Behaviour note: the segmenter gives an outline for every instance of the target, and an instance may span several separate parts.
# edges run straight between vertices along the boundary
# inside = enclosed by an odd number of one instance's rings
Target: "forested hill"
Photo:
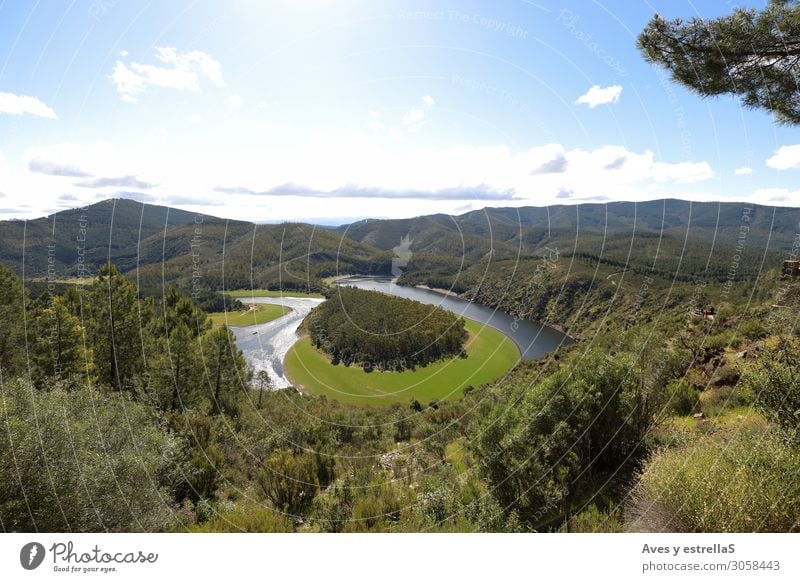
[[[366,245],[347,239],[331,231],[304,224],[257,225],[250,222],[231,220],[123,199],[111,199],[86,207],[62,211],[53,215],[29,221],[14,220],[0,222],[0,260],[28,280],[47,278],[50,265],[51,275],[58,279],[80,276],[93,276],[101,264],[110,260],[123,272],[136,271],[142,286],[160,286],[162,281],[178,283],[187,288],[193,277],[200,273],[203,286],[213,289],[263,286],[301,289],[318,285],[320,279],[339,272],[388,273],[392,255]]]
[[[748,238],[750,245],[764,247],[768,241],[773,249],[789,248],[800,227],[800,209],[730,202],[693,202],[671,199],[663,199],[645,202],[618,202],[512,208],[487,208],[456,216],[438,215],[396,220],[366,220],[338,228],[349,237],[388,250],[396,246],[402,237],[408,235],[412,240],[411,251],[434,252],[449,251],[449,247],[464,247],[470,252],[470,242],[478,238],[493,241],[495,255],[535,246],[545,239],[591,236],[613,237],[635,233],[720,242],[724,244],[735,241],[741,225],[749,226]]]
[[[700,276],[719,281],[728,277],[732,257],[739,257],[736,278],[748,278],[779,265],[800,229],[800,209],[732,203],[694,203],[677,200],[659,200],[641,203],[621,202],[515,208],[488,208],[456,216],[442,214],[399,220],[365,220],[333,229],[295,223],[263,225],[225,219],[122,199],[115,199],[33,220],[0,222],[0,260],[28,279],[43,279],[50,269],[58,279],[84,274],[93,275],[101,263],[110,260],[123,272],[136,272],[143,286],[161,285],[162,280],[188,286],[196,273],[202,273],[203,284],[211,289],[251,287],[321,288],[323,278],[343,273],[390,274],[395,250],[404,239],[410,243],[411,257],[402,269],[407,281],[449,287],[465,293],[479,274],[505,261],[518,261],[546,255],[556,249],[561,256],[688,282]],[[476,273],[460,276],[471,268]]]

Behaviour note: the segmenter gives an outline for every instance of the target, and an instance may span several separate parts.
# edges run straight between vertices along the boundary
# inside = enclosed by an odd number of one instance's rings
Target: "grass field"
[[[286,297],[309,298],[322,298],[323,296],[319,293],[308,293],[289,291],[280,291],[260,289],[254,289],[252,290],[246,289],[244,290],[226,291],[225,293],[232,297],[243,299],[254,297]]]
[[[290,311],[289,307],[267,304],[254,304],[251,309],[244,311],[210,313],[209,316],[215,328],[224,324],[230,326],[242,327],[259,324],[266,323],[284,315]]]
[[[285,360],[285,372],[293,384],[314,395],[323,395],[344,402],[357,404],[388,405],[396,402],[407,405],[415,398],[425,405],[432,400],[445,400],[461,396],[465,387],[469,385],[477,386],[495,379],[505,373],[519,361],[519,350],[509,338],[500,332],[467,319],[466,327],[470,334],[467,344],[467,359],[455,358],[435,363],[414,371],[392,372],[366,372],[357,366],[332,365],[328,356],[313,347],[308,337],[304,337],[293,346]]]

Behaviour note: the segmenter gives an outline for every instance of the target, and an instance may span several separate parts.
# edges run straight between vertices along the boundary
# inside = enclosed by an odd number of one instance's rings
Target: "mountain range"
[[[455,216],[439,214],[406,219],[368,219],[337,227],[324,227],[299,223],[262,224],[226,219],[123,199],[110,199],[85,207],[67,210],[34,220],[0,221],[0,260],[29,280],[91,276],[101,263],[111,260],[121,271],[135,275],[144,289],[165,281],[186,285],[199,276],[209,289],[260,287],[319,290],[324,278],[349,273],[390,275],[395,251],[405,238],[412,256],[402,275],[409,281],[466,291],[470,272],[490,270],[507,261],[520,262],[554,253],[604,265],[687,281],[701,276],[720,281],[730,276],[730,264],[736,259],[736,278],[756,277],[763,269],[777,268],[795,242],[800,230],[800,209],[739,203],[695,202],[668,199],[637,203],[619,202],[515,208],[487,208]]]

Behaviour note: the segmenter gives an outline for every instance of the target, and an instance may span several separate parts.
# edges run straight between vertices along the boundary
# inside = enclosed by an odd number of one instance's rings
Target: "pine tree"
[[[204,377],[203,381],[206,387],[206,391],[212,402],[214,414],[224,413],[234,416],[238,413],[239,394],[242,388],[250,383],[251,372],[241,352],[236,345],[235,335],[225,326],[211,330],[202,337],[201,347],[204,369]]]
[[[86,345],[85,330],[79,319],[70,313],[64,298],[56,296],[51,299],[48,304],[39,304],[32,314],[28,340],[32,376],[35,383],[40,386],[47,378],[64,379],[81,375],[88,380],[92,380],[94,369],[92,351]]]
[[[88,304],[84,307],[88,312],[87,330],[94,354],[99,381],[117,391],[130,390],[134,380],[144,371],[144,354],[141,331],[152,319],[152,311],[145,302],[139,303],[135,286],[116,270],[113,265],[107,264],[100,268],[98,276],[91,289]]]
[[[688,21],[680,19],[668,21],[657,14],[648,24],[638,38],[638,46],[647,61],[668,68],[674,80],[704,96],[716,96],[724,94],[739,95],[746,106],[770,111],[780,123],[800,124],[800,9],[798,0],[772,0],[762,11],[738,8],[728,16],[712,19],[694,18]]]

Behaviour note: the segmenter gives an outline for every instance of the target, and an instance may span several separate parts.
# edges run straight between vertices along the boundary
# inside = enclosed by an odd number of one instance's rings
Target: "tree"
[[[129,390],[134,379],[144,371],[144,354],[140,329],[152,320],[152,314],[146,303],[140,304],[135,286],[121,274],[110,262],[100,268],[97,279],[92,286],[87,307],[88,315],[87,327],[95,358],[99,381],[118,391]]]
[[[238,411],[239,391],[236,387],[243,387],[249,385],[251,372],[241,352],[236,345],[235,335],[225,326],[211,330],[202,337],[201,346],[201,354],[204,365],[204,376],[203,380],[208,389],[208,394],[213,404],[214,414],[224,413],[235,415]]]
[[[773,0],[762,10],[737,8],[728,16],[712,19],[693,18],[687,22],[680,19],[668,21],[656,14],[638,37],[638,46],[646,61],[668,68],[674,80],[704,96],[731,94],[740,96],[747,107],[769,110],[780,123],[800,124],[800,18],[800,4],[795,0]]]
[[[261,407],[263,393],[265,385],[268,390],[271,386],[271,379],[267,370],[263,369],[258,372],[256,376],[259,386],[259,394],[258,407]]]
[[[202,398],[200,391],[202,365],[199,349],[199,336],[210,327],[210,321],[205,313],[194,304],[191,299],[174,287],[169,290],[164,298],[159,315],[148,328],[150,332],[149,345],[156,348],[153,357],[149,358],[148,367],[151,388],[157,404],[162,410],[177,410],[199,404]]]
[[[24,332],[23,328],[24,316],[23,312],[24,298],[24,292],[21,282],[11,270],[0,263],[0,373],[11,375],[16,374],[24,368]]]
[[[172,330],[172,334],[166,338],[153,339],[160,348],[155,356],[149,359],[148,366],[151,395],[159,409],[173,411],[182,410],[197,404],[203,399],[199,390],[202,368],[198,346],[198,341],[187,326],[181,322]]]
[[[174,329],[181,324],[185,325],[187,329],[191,331],[193,337],[197,337],[206,331],[211,328],[211,322],[205,312],[201,309],[187,296],[178,289],[172,286],[167,293],[163,302],[163,312],[165,332],[168,336],[172,335]]]
[[[40,387],[47,378],[62,379],[82,375],[89,379],[93,376],[94,370],[92,352],[86,345],[85,330],[77,317],[71,315],[63,298],[57,296],[50,299],[49,304],[38,305],[33,312],[28,337],[31,371],[34,382]]]

